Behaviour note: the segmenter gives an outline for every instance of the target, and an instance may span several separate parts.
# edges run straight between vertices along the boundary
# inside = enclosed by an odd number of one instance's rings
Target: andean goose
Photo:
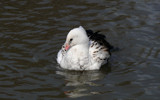
[[[100,69],[101,65],[106,64],[111,54],[110,53],[110,49],[113,47],[105,40],[105,36],[101,34],[98,34],[98,32],[93,33],[93,31],[89,30],[85,30],[81,25],[80,27],[72,29],[68,34],[66,40],[66,41],[59,52],[58,51],[57,57],[57,61],[60,65],[62,68],[70,70],[96,70]]]

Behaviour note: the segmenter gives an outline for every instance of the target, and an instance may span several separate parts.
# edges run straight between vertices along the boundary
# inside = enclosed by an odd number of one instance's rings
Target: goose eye
[[[73,40],[71,37],[70,42]]]

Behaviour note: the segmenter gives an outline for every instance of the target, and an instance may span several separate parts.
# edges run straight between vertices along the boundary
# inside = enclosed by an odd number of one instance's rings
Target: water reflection
[[[95,83],[99,80],[101,80],[106,77],[106,76],[110,71],[111,73],[111,68],[109,67],[104,66],[100,71],[76,71],[62,70],[56,71],[56,74],[61,75],[65,77],[65,86],[68,87],[72,87],[72,90],[71,88],[66,91],[63,92],[69,97],[73,98],[78,97],[91,95],[95,94],[99,94],[102,92],[93,91],[91,90],[92,86],[94,87],[98,87],[103,85],[99,83]]]

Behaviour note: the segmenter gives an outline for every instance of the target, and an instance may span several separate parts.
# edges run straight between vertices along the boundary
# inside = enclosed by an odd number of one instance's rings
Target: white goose
[[[62,68],[70,70],[96,70],[100,69],[101,65],[106,64],[110,56],[110,49],[113,47],[105,40],[105,36],[100,34],[98,34],[98,32],[93,33],[93,31],[89,30],[85,30],[81,25],[80,27],[72,29],[68,34],[66,40],[66,41],[59,52],[58,51],[57,57],[57,61],[60,65]]]

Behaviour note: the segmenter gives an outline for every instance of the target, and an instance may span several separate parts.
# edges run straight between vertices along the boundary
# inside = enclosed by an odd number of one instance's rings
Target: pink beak
[[[70,45],[66,44],[65,47],[66,52],[70,47]]]

